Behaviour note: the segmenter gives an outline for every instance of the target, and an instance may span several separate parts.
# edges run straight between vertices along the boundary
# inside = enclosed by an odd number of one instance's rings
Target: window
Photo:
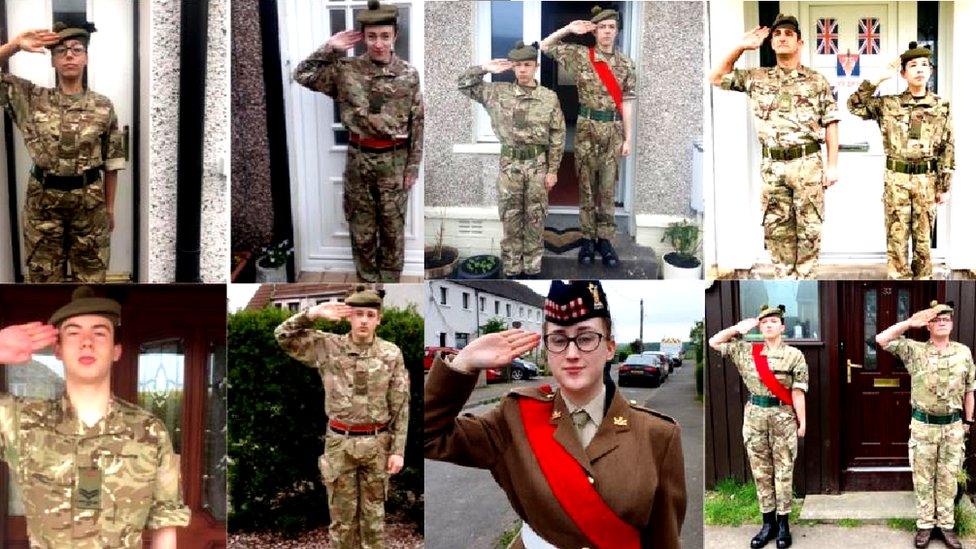
[[[524,306],[520,306],[519,309],[519,318],[525,318],[525,310]]]
[[[456,348],[460,349],[465,347],[468,343],[469,333],[463,333],[457,332],[459,333],[455,333],[455,342]]]
[[[447,343],[446,338],[447,334],[443,332],[442,332],[438,334],[439,342],[439,346],[442,347],[446,347]]]
[[[470,294],[467,292],[462,292],[462,308],[467,310],[470,309]]]
[[[440,304],[443,305],[447,305],[448,288],[444,287],[440,287]]]
[[[506,314],[507,317],[511,318],[512,314],[512,305],[507,303],[505,306]]]
[[[819,287],[817,281],[744,281],[739,281],[740,318],[756,317],[761,306],[765,304],[771,306],[784,305],[786,310],[785,316],[786,330],[783,338],[794,340],[817,340],[821,339],[820,328]],[[747,335],[746,339],[753,341],[760,341],[761,337],[755,329]]]
[[[479,300],[479,309],[481,312],[485,312],[486,306],[486,298],[480,295]]]
[[[537,322],[541,321],[541,311],[537,310],[536,311],[536,320]]]
[[[175,454],[182,454],[182,414],[183,408],[185,359],[182,339],[167,339],[143,344],[139,347],[138,370],[138,405],[159,418],[165,425],[171,437]]]
[[[227,474],[226,418],[227,406],[226,361],[226,344],[222,343],[211,344],[207,365],[207,379],[204,454],[204,463],[205,473],[202,477],[202,492],[203,498],[202,507],[210,512],[219,521],[226,521],[227,509],[226,479]]]
[[[291,312],[298,312],[299,308],[299,303],[297,302],[291,302],[287,304],[288,308]]]
[[[494,312],[495,316],[500,314],[500,302],[497,300],[495,300],[494,305]]]

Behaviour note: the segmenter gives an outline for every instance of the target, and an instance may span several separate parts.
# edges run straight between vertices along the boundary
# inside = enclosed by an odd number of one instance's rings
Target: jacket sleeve
[[[104,167],[106,171],[115,171],[124,169],[127,158],[125,146],[126,146],[124,135],[119,129],[117,116],[113,105],[110,109],[110,119],[109,126],[102,137],[102,143],[104,163]]]
[[[387,398],[391,412],[390,431],[393,437],[392,454],[404,456],[408,430],[410,389],[409,376],[404,364],[402,353],[398,351],[390,384],[388,389]]]
[[[335,354],[338,336],[317,330],[312,327],[312,321],[307,315],[307,309],[289,318],[276,328],[274,334],[279,346],[291,357],[309,367],[318,368],[320,361],[330,358]]]
[[[680,549],[679,537],[686,512],[686,491],[680,427],[675,424],[665,448],[664,455],[659,468],[659,484],[654,499],[651,515],[647,526],[642,534],[642,546],[658,549]]]
[[[27,119],[30,108],[30,98],[35,87],[32,82],[9,73],[0,73],[0,107],[4,108],[10,114],[15,125],[22,128],[22,125]]]
[[[875,97],[876,86],[868,80],[863,80],[856,91],[849,96],[847,104],[850,113],[863,119],[870,120],[878,120],[881,112],[882,99],[879,97]]]
[[[337,97],[337,79],[339,67],[340,53],[335,51],[329,45],[324,45],[313,53],[296,67],[294,74],[295,81],[306,88],[323,93],[333,98]]]
[[[954,166],[954,139],[951,112],[948,103],[945,107],[946,122],[943,137],[941,141],[942,145],[938,152],[939,166],[939,171],[936,184],[936,192],[940,194],[950,192]]]
[[[411,107],[410,118],[410,146],[405,173],[406,176],[418,177],[422,157],[424,133],[425,115],[422,93],[418,82]]]
[[[471,66],[458,77],[458,90],[467,97],[487,107],[487,103],[491,92],[491,86],[482,78],[489,72],[478,66]]]
[[[162,422],[155,420],[150,427],[150,431],[157,431],[158,439],[158,449],[157,470],[153,490],[153,496],[146,524],[146,529],[156,529],[187,526],[190,521],[190,509],[183,502],[180,472],[180,459],[175,453],[168,433]]]
[[[547,172],[553,174],[558,173],[560,164],[563,156],[566,136],[566,129],[565,120],[557,98],[555,107],[552,112],[550,121],[549,136],[549,144],[547,160],[548,166]]]
[[[424,409],[424,450],[425,458],[454,463],[459,465],[486,469],[491,468],[511,441],[511,435],[505,424],[500,405],[481,417],[468,414],[459,416],[477,381],[478,375],[465,374],[451,369],[441,358],[437,358],[431,369],[425,386]]]

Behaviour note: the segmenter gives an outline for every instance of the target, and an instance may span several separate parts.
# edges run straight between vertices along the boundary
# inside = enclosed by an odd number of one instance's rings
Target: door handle
[[[851,369],[856,368],[860,369],[863,368],[863,365],[853,364],[850,359],[847,359],[847,383],[850,384],[852,379],[851,374]]]

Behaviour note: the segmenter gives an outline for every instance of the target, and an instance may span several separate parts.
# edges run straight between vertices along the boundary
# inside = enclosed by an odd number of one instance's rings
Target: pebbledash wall
[[[703,2],[635,2],[635,40],[639,41],[637,122],[635,133],[631,211],[633,232],[639,244],[652,247],[660,253],[668,251],[660,241],[662,229],[669,223],[694,216],[690,205],[693,198],[692,182],[694,175],[693,146],[702,135],[703,59]],[[443,221],[444,243],[460,248],[462,255],[487,251],[493,246],[496,253],[502,232],[497,210],[498,145],[476,142],[476,111],[472,102],[456,90],[457,77],[469,66],[486,61],[476,56],[477,3],[432,2],[425,5],[425,238],[428,245],[435,241]]]
[[[143,141],[145,159],[150,157],[150,169],[148,175],[151,198],[143,228],[149,236],[148,257],[148,281],[153,282],[170,282],[175,280],[178,135],[179,128],[180,36],[180,2],[173,0],[152,0],[151,62],[147,71],[152,91],[143,105],[151,125],[149,139]],[[228,278],[230,251],[228,194],[229,150],[229,10],[229,1],[211,0],[209,6],[206,82],[204,157],[201,208],[201,241],[200,276],[203,282],[225,282]]]

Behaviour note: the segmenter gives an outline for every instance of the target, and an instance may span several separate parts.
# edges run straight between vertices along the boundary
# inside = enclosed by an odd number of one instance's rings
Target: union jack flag
[[[881,28],[879,19],[875,18],[862,18],[859,20],[858,41],[859,53],[866,55],[874,55],[880,53],[881,45]]]
[[[817,24],[817,54],[822,55],[829,55],[836,54],[838,50],[838,24],[835,18],[819,18]]]

